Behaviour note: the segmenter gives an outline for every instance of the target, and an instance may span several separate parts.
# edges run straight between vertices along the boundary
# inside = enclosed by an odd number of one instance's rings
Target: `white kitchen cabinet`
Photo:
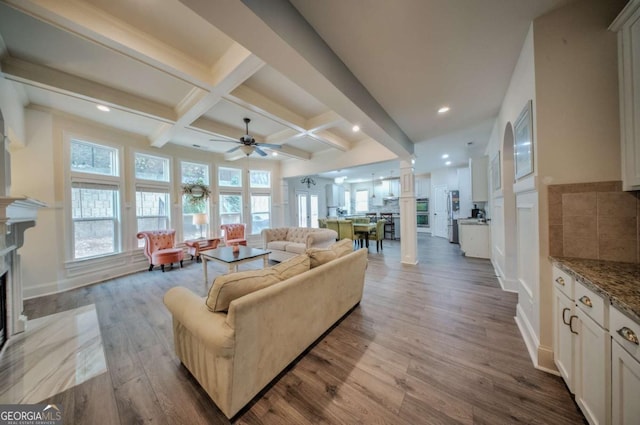
[[[640,0],[630,0],[626,6],[610,26],[610,30],[618,32],[618,62],[621,135],[622,169],[623,190],[640,190]]]
[[[576,282],[575,287],[576,311],[577,321],[577,344],[576,349],[577,359],[575,399],[590,425],[607,425],[611,423],[611,339],[607,327],[609,301],[595,294],[579,282]],[[603,318],[607,318],[600,321],[595,321]],[[601,310],[604,316],[600,314]]]
[[[637,341],[640,336],[640,324],[631,320],[616,309],[611,307],[610,323],[612,342],[611,376],[612,420],[612,425],[630,425],[640,423],[640,347]]]
[[[471,174],[471,188],[472,202],[488,202],[488,159],[487,155],[482,157],[474,158],[469,159],[469,166]]]
[[[490,259],[490,230],[488,224],[464,224],[459,222],[458,227],[459,241],[460,247],[467,257],[483,258]]]
[[[554,287],[554,361],[560,373],[571,393],[575,393],[575,381],[576,347],[577,333],[573,327],[577,325],[575,310],[575,303],[573,299],[573,291],[574,281],[572,277],[556,267],[553,268]]]
[[[430,198],[430,179],[424,176],[415,176],[415,198]]]

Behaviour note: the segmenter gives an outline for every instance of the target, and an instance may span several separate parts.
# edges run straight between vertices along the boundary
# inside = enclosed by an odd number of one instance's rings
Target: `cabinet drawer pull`
[[[569,321],[569,325],[571,333],[578,335],[579,333],[573,330],[572,323],[574,318],[578,318],[579,317],[575,315],[571,315]]]
[[[563,308],[562,315],[562,320],[565,325],[570,325],[570,322],[567,322],[565,318],[565,313],[568,311],[570,311],[570,308]]]
[[[561,277],[556,278],[555,280],[559,285],[564,286],[565,286],[565,282],[563,278]]]
[[[626,327],[622,327],[621,329],[617,330],[617,332],[621,337],[630,342],[636,345],[640,345],[639,340],[637,335],[630,328]]]
[[[582,296],[579,300],[581,303],[589,307],[593,307],[593,305],[591,300],[588,296],[584,295],[586,296]]]

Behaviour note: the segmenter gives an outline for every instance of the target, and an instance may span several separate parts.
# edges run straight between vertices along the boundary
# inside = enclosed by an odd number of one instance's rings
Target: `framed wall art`
[[[515,179],[517,180],[532,173],[534,168],[533,161],[534,142],[533,137],[532,102],[533,101],[529,100],[520,114],[514,124],[514,152],[515,174]]]

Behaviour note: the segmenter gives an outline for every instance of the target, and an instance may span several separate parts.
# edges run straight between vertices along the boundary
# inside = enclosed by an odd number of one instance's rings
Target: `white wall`
[[[10,148],[14,148],[24,146],[26,138],[25,131],[24,105],[26,105],[28,100],[22,89],[16,84],[3,78],[0,75],[0,108],[2,111],[5,123],[5,133],[9,139],[10,143]]]

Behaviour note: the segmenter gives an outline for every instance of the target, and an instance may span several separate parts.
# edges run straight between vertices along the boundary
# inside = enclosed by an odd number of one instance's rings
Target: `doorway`
[[[434,215],[433,220],[432,235],[437,237],[448,238],[448,228],[447,199],[447,185],[438,185],[434,187],[433,197],[434,199]]]
[[[316,228],[318,227],[319,209],[319,198],[317,194],[306,192],[308,191],[296,191],[296,222],[298,227],[311,227]]]

